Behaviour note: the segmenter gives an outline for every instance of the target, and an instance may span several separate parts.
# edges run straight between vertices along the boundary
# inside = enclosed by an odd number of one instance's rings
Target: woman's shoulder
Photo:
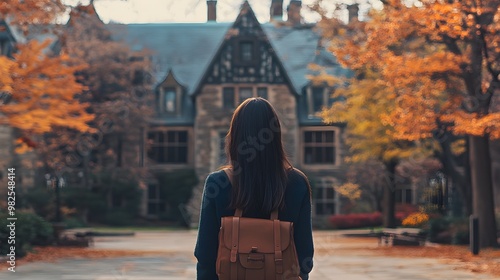
[[[291,186],[294,188],[306,189],[310,191],[310,185],[309,180],[305,174],[300,170],[294,167],[289,169],[288,178],[289,186]]]
[[[295,167],[292,167],[288,169],[288,174],[289,178],[296,179],[294,180],[304,181],[304,183],[307,183],[309,181],[307,177],[304,172],[303,172],[299,169]]]
[[[208,174],[207,179],[207,181],[214,181],[218,183],[222,182],[227,182],[228,177],[223,169],[221,169],[212,172]]]

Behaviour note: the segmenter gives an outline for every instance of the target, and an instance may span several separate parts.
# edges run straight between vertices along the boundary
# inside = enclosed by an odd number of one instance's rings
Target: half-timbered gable
[[[289,80],[286,73],[281,63],[269,41],[266,34],[262,28],[249,4],[245,2],[239,15],[233,25],[228,31],[225,36],[223,44],[219,51],[214,58],[210,66],[207,70],[205,79],[201,82],[205,84],[241,83],[289,84]]]

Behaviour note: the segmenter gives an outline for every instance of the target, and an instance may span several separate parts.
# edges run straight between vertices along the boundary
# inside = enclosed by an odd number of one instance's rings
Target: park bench
[[[57,242],[59,246],[67,246],[84,247],[88,247],[93,246],[93,237],[91,231],[87,230],[67,230],[62,233]]]
[[[403,228],[401,229],[384,229],[380,234],[379,245],[392,246],[424,246],[426,239],[426,234],[421,233],[420,229]]]

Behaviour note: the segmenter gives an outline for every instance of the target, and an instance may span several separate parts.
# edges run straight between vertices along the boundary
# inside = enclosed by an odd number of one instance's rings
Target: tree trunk
[[[123,141],[123,133],[118,133],[117,138],[117,145],[116,150],[117,154],[116,165],[118,167],[122,167],[122,159]]]
[[[489,138],[487,134],[486,136],[469,136],[470,158],[471,176],[473,196],[473,214],[479,218],[479,228],[480,246],[481,248],[497,246],[497,240],[496,223],[494,209],[494,202],[492,178],[492,172],[489,145]]]
[[[456,188],[464,205],[466,216],[472,215],[472,191],[470,181],[470,177],[466,175],[468,175],[469,171],[468,164],[466,164],[465,169],[465,174],[459,171],[459,166],[455,160],[453,153],[451,150],[451,141],[449,138],[452,136],[450,135],[439,140],[442,152],[440,156],[440,160],[443,165],[444,173],[451,177],[453,184]]]
[[[395,181],[395,175],[396,171],[397,161],[391,161],[384,164],[386,168],[387,176],[386,184],[384,184],[384,197],[383,220],[383,226],[387,228],[396,228],[395,209],[395,190],[396,186]]]

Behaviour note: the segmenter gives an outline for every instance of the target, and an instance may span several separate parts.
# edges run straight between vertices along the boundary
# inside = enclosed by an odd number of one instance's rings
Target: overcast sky
[[[206,0],[106,0],[95,0],[95,6],[98,13],[102,20],[106,23],[110,21],[124,23],[141,23],[164,22],[206,22],[207,9]],[[222,22],[231,22],[235,20],[243,0],[217,0],[217,21]],[[261,23],[268,22],[270,17],[269,13],[271,0],[248,0],[257,17]],[[314,0],[303,0],[303,6],[302,13],[306,22],[314,22],[318,20],[318,16],[309,10],[306,6],[314,2]],[[69,5],[75,5],[79,3],[88,4],[90,0],[62,0]],[[291,0],[284,0],[284,15],[286,18],[286,8]],[[336,0],[325,0],[332,3]]]

